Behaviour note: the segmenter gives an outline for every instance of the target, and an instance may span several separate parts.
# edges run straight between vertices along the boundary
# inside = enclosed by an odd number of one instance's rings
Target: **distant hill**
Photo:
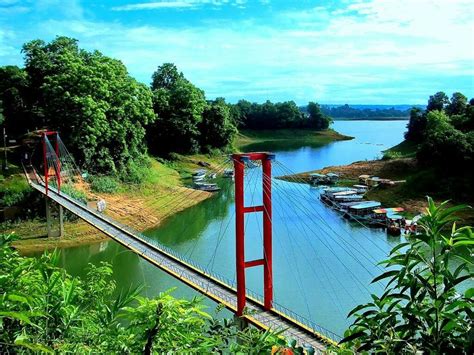
[[[424,109],[424,105],[409,105],[405,104],[395,105],[370,105],[358,104],[350,105],[346,104],[344,105],[321,105],[322,112],[335,120],[388,120],[392,119],[401,120],[405,120],[409,118],[410,111],[413,106]],[[304,106],[301,110],[305,111]]]

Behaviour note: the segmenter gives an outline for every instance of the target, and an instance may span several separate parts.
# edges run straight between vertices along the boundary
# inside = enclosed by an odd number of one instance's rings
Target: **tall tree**
[[[144,85],[130,77],[125,67],[120,61],[109,58],[97,51],[89,52],[79,49],[77,40],[65,37],[59,37],[47,44],[37,39],[24,45],[23,50],[26,60],[26,70],[30,78],[32,89],[38,99],[37,103],[45,113],[50,128],[58,129],[79,160],[90,170],[102,173],[117,173],[125,177],[130,176],[146,151],[144,141],[145,131],[144,126],[155,119],[152,107],[152,92]]]
[[[461,93],[460,92],[457,92],[453,93],[450,101],[446,107],[446,112],[449,116],[454,115],[460,115],[464,114],[466,109],[467,103],[467,97]]]
[[[429,98],[426,110],[428,112],[436,110],[440,111],[444,110],[445,106],[449,103],[449,99],[447,95],[443,92],[437,92],[437,93],[433,95]]]
[[[225,101],[217,101],[212,103],[203,111],[203,119],[199,126],[199,129],[201,133],[201,147],[218,148],[223,148],[229,145],[232,141],[237,131],[230,117],[230,111],[228,107],[225,103]]]
[[[204,92],[196,87],[179,73],[174,65],[170,64],[166,64],[159,67],[153,75],[153,107],[158,118],[156,122],[149,128],[147,133],[150,150],[155,153],[160,154],[166,154],[170,152],[187,153],[191,153],[199,151],[199,138],[200,134],[198,126],[202,119],[202,114],[207,104],[205,100]]]
[[[307,108],[307,110],[309,114],[309,127],[314,128],[319,130],[322,129],[326,129],[328,128],[330,123],[331,123],[331,119],[327,116],[323,114],[320,107],[317,103],[313,102],[309,102]]]
[[[426,116],[421,109],[417,108],[418,107],[413,107],[410,112],[410,118],[409,122],[407,126],[408,130],[405,134],[405,139],[415,142],[421,142],[423,138],[426,127],[427,119],[426,121]]]
[[[15,135],[23,133],[37,126],[41,126],[42,122],[35,120],[32,114],[33,108],[30,92],[28,76],[25,70],[15,66],[5,66],[0,68],[0,99],[3,103],[4,116],[6,128],[10,135]]]
[[[176,83],[180,79],[184,79],[182,72],[179,72],[176,66],[172,63],[164,63],[163,65],[159,66],[157,70],[152,74],[152,79],[151,88],[152,90],[163,89],[170,90]]]

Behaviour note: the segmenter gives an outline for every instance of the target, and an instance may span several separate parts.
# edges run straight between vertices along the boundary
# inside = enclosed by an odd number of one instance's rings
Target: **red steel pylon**
[[[235,198],[236,220],[236,264],[237,286],[237,315],[242,316],[246,301],[245,268],[263,265],[264,269],[264,307],[268,310],[272,309],[273,296],[272,255],[272,210],[271,187],[271,161],[275,159],[275,154],[265,153],[246,153],[242,154],[232,154],[234,164],[235,180]],[[245,237],[244,229],[245,213],[263,212],[263,258],[250,261],[245,261]],[[244,177],[245,163],[249,161],[256,161],[258,160],[262,162],[263,173],[262,177],[263,193],[263,205],[245,207],[244,200]]]

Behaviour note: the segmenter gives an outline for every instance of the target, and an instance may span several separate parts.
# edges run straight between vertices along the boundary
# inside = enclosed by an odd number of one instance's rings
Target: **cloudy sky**
[[[38,38],[49,41],[59,34],[77,38],[84,49],[98,49],[105,54],[123,61],[132,76],[148,84],[153,71],[163,62],[174,62],[194,84],[205,90],[208,98],[222,96],[233,102],[241,98],[257,101],[272,100],[293,100],[302,105],[311,99],[322,103],[377,104],[423,104],[430,94],[441,90],[447,92],[461,91],[470,97],[474,97],[474,6],[471,0],[361,0],[357,1],[263,0],[178,0],[174,1],[128,0],[109,1],[73,0],[0,0],[0,65],[22,64],[21,45],[27,41]]]

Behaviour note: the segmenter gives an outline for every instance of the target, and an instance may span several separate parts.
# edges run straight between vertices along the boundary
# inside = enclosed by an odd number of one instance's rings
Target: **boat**
[[[233,178],[234,176],[234,170],[232,169],[225,169],[223,173],[223,176],[227,178]]]
[[[335,201],[336,202],[345,202],[360,201],[363,199],[363,195],[351,194],[347,195],[334,196]]]
[[[328,173],[327,175],[326,173],[327,182],[331,184],[333,184],[337,182],[339,178],[339,175],[334,173]]]
[[[401,207],[395,207],[391,208],[383,208],[375,209],[373,210],[371,215],[367,218],[367,223],[371,225],[384,227],[387,226],[388,216],[395,214],[399,212],[403,212],[405,210]]]
[[[194,187],[195,189],[204,191],[211,192],[219,191],[220,189],[217,184],[213,183],[204,183],[198,182],[194,184]]]
[[[381,206],[381,203],[377,201],[365,201],[358,204],[356,204],[349,206],[347,211],[345,215],[345,217],[354,219],[360,221],[365,219],[368,215],[372,213],[373,209]]]
[[[204,179],[206,175],[206,170],[202,169],[198,169],[200,170],[196,170],[192,175],[193,181],[200,181]]]
[[[394,236],[399,236],[401,233],[402,225],[404,218],[403,216],[396,214],[389,214],[391,215],[387,215],[387,234]]]
[[[197,176],[193,176],[192,178],[194,182],[203,181],[205,177],[205,175],[195,175]]]
[[[313,173],[309,175],[310,181],[310,183],[314,185],[322,183],[326,183],[326,175],[317,173]]]
[[[353,185],[352,189],[353,188],[358,193],[366,193],[368,190],[368,186],[364,185],[356,184],[358,185]]]

